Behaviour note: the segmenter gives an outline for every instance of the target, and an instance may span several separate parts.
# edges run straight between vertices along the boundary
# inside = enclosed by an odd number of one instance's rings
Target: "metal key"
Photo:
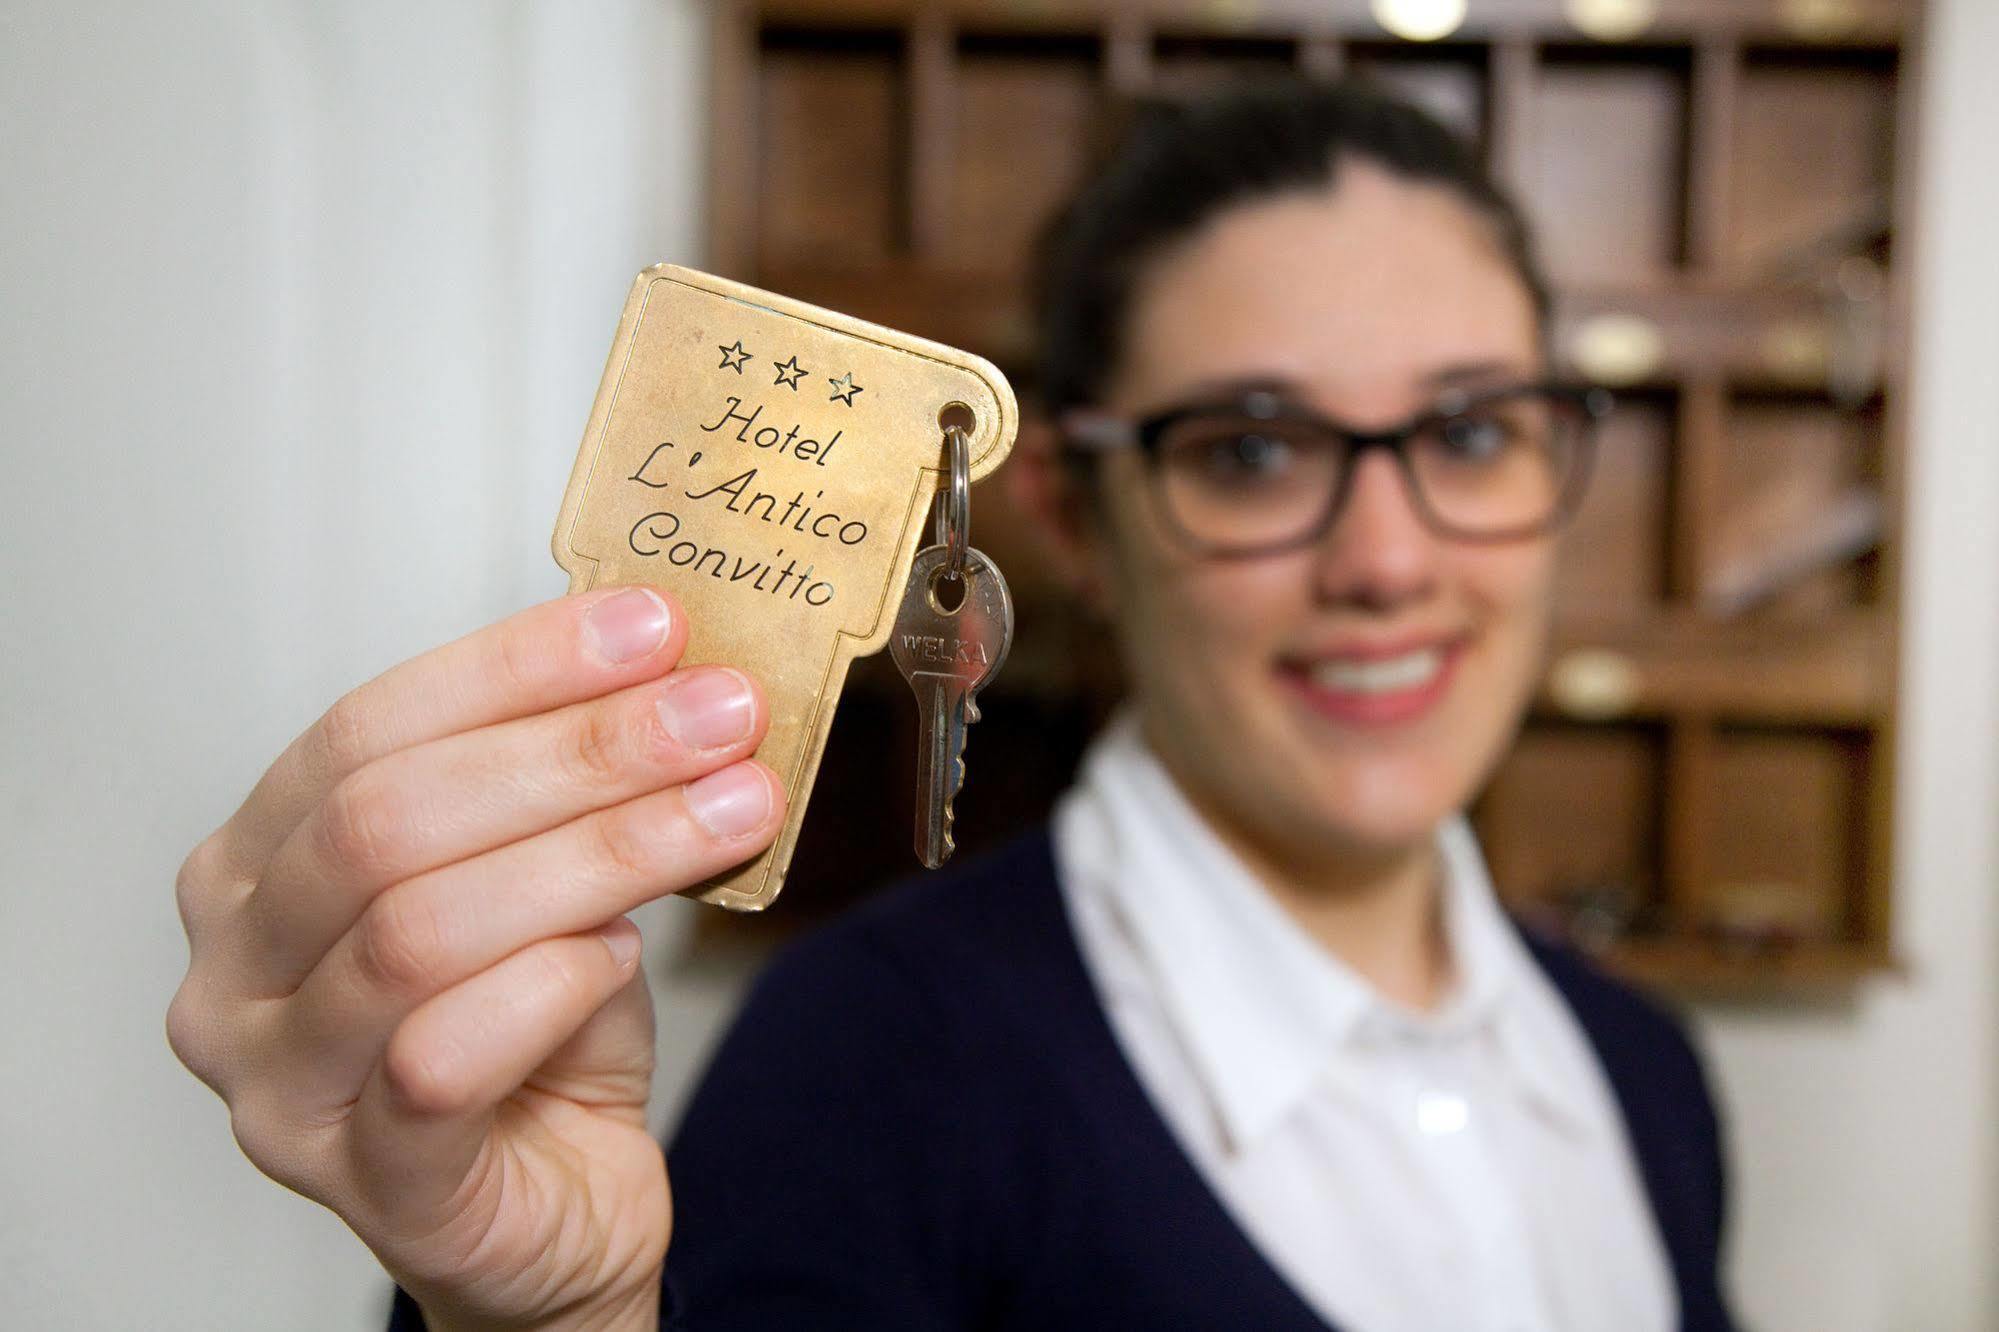
[[[974,696],[997,673],[1006,656],[1012,636],[1012,606],[1006,582],[995,565],[980,551],[967,548],[961,600],[949,611],[937,598],[953,588],[945,578],[949,552],[941,544],[917,552],[891,639],[891,656],[915,692],[919,720],[918,791],[915,825],[915,851],[925,867],[939,868],[954,851],[952,802],[964,781],[963,753],[968,725],[980,719]]]

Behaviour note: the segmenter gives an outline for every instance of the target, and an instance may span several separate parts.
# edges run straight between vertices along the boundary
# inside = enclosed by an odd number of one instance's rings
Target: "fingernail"
[[[621,968],[630,964],[640,950],[642,939],[639,929],[628,919],[622,917],[599,929],[598,933],[617,965]]]
[[[754,722],[754,697],[748,680],[737,672],[726,668],[679,672],[668,680],[657,704],[658,714],[670,735],[683,746],[693,749],[709,749],[737,743],[750,736]]]
[[[670,626],[670,616],[664,600],[647,588],[629,588],[599,602],[586,613],[586,634],[593,652],[614,665],[630,662],[657,650],[665,642]]]
[[[684,797],[690,812],[710,835],[719,839],[728,839],[744,835],[758,828],[770,814],[771,798],[767,780],[761,771],[747,763],[739,763],[704,777],[686,787]]]

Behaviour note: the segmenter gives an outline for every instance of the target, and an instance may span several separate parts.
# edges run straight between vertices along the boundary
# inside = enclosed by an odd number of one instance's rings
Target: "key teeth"
[[[947,859],[955,850],[954,828],[955,822],[954,800],[956,795],[962,788],[965,776],[965,766],[962,748],[953,759],[952,768],[953,779],[944,800],[942,813],[944,853]]]

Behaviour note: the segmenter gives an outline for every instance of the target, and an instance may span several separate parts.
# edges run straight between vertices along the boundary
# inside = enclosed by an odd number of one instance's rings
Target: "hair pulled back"
[[[1035,258],[1034,291],[1038,329],[1038,378],[1044,406],[1050,415],[1097,400],[1124,350],[1124,332],[1137,285],[1150,258],[1232,207],[1296,190],[1336,186],[1343,162],[1365,160],[1399,177],[1449,187],[1491,224],[1498,249],[1525,284],[1544,327],[1550,302],[1520,211],[1487,175],[1470,146],[1430,114],[1363,82],[1283,78],[1243,84],[1189,99],[1142,99],[1078,191],[1042,232]]]

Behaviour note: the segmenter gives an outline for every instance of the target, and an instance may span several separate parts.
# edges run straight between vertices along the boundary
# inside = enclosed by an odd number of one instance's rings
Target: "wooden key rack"
[[[1892,778],[1906,408],[1907,243],[1921,5],[1914,0],[1652,0],[1626,8],[1649,21],[1611,41],[1569,17],[1619,11],[1552,0],[1471,0],[1465,25],[1439,42],[1403,41],[1380,27],[1367,0],[990,0],[943,5],[856,0],[721,4],[716,22],[708,266],[723,274],[976,352],[1001,365],[1033,411],[1024,268],[1029,239],[1086,162],[1094,133],[1123,97],[1273,69],[1365,74],[1405,91],[1472,135],[1528,208],[1559,296],[1555,343],[1562,371],[1607,382],[1619,393],[1588,501],[1567,544],[1557,648],[1527,732],[1474,811],[1497,884],[1526,915],[1582,939],[1624,972],[1677,988],[1761,991],[1837,987],[1892,965]],[[1117,691],[1102,634],[1044,573],[1000,486],[978,488],[975,532],[1014,583],[1020,629],[1007,675],[984,697],[977,786],[959,808],[959,840],[970,852],[1043,815]],[[913,869],[906,845],[913,724],[899,681],[878,661],[863,663],[835,730],[784,916],[799,921]]]

